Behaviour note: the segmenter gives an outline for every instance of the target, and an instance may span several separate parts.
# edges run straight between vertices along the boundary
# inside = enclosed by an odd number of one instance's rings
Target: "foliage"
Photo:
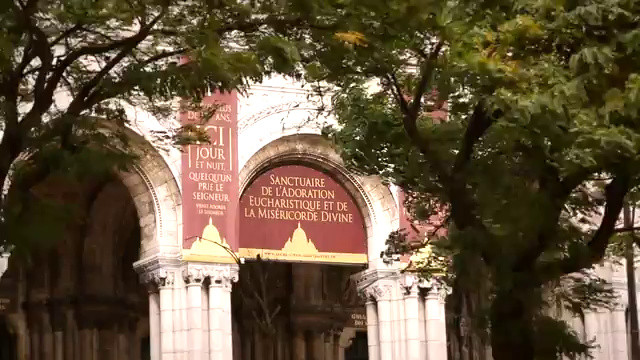
[[[453,253],[452,272],[458,276],[474,276],[465,269],[470,263],[485,267],[491,287],[489,310],[493,359],[543,358],[535,323],[549,300],[545,288],[602,260],[616,226],[627,193],[639,183],[640,128],[638,124],[638,97],[640,93],[640,52],[637,23],[640,17],[640,4],[621,0],[593,1],[422,1],[367,2],[367,11],[352,10],[362,20],[347,30],[361,34],[342,43],[316,45],[318,64],[312,74],[338,86],[333,108],[340,124],[328,133],[340,147],[347,165],[365,174],[378,174],[403,188],[417,203],[415,208],[430,209],[429,198],[445,204],[450,208],[450,228],[448,244]],[[469,291],[473,291],[473,280],[459,280]],[[441,110],[446,108],[447,120],[442,122]],[[571,345],[573,351],[585,350]]]
[[[547,316],[540,316],[535,320],[536,333],[540,338],[536,340],[537,347],[536,352],[538,359],[553,360],[564,358],[575,360],[584,358],[584,354],[588,354],[589,349],[593,347],[590,340],[587,344],[580,341],[576,332],[568,326],[566,322]]]
[[[64,173],[72,180],[87,175],[99,177],[118,169],[126,169],[141,154],[131,143],[129,127],[136,127],[135,118],[151,116],[174,125],[178,97],[186,100],[179,105],[201,113],[204,120],[212,110],[199,107],[201,98],[212,90],[243,90],[249,82],[258,81],[274,73],[297,75],[302,68],[298,43],[312,36],[308,33],[313,30],[316,37],[333,35],[336,18],[317,17],[318,13],[334,6],[333,2],[300,0],[282,1],[260,0],[251,1],[97,0],[5,0],[0,7],[0,155],[0,182],[5,190],[11,182],[11,191],[3,196],[0,206],[0,245],[8,243],[19,246],[28,246],[27,238],[35,238],[14,229],[24,217],[21,212],[47,199],[37,198],[32,188],[54,173]],[[181,144],[204,139],[198,129],[172,126],[180,131],[155,134],[168,143]],[[39,216],[41,226],[47,222]],[[37,227],[25,226],[25,231]]]

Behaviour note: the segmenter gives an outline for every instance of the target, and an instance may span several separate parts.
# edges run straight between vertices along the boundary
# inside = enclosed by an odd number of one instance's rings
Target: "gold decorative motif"
[[[308,239],[305,231],[301,227],[298,221],[298,227],[294,231],[292,237],[289,238],[282,249],[282,251],[291,253],[306,254],[314,254],[318,253],[318,251],[311,239]]]
[[[190,249],[183,249],[183,258],[186,260],[192,260],[214,262],[220,262],[227,263],[235,261],[231,255],[232,251],[225,238],[222,238],[218,230],[212,222],[211,216],[209,219],[209,223],[203,230],[202,237],[198,237],[192,245]]]
[[[292,235],[285,243],[282,250],[273,249],[243,248],[239,248],[239,256],[246,258],[255,258],[259,255],[262,259],[269,260],[293,261],[306,262],[344,264],[358,264],[367,263],[367,254],[346,253],[319,252],[312,240],[308,238],[306,233],[298,222],[298,227],[294,230]]]

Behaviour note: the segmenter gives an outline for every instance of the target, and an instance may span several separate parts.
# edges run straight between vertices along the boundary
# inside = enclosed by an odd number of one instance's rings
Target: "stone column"
[[[186,331],[186,289],[181,272],[183,268],[178,256],[163,255],[135,263],[134,268],[140,275],[141,282],[149,285],[149,320],[150,356],[152,360],[179,360],[187,358]],[[135,347],[139,348],[137,340]]]
[[[28,329],[29,341],[29,352],[31,360],[40,360],[40,353],[39,351],[40,347],[40,331],[41,325],[39,321],[37,311],[33,308],[29,308],[27,312]]]
[[[16,333],[16,344],[17,358],[20,360],[29,360],[29,351],[28,326],[25,314],[22,310],[17,313],[13,314],[7,316],[12,319]]]
[[[303,330],[299,329],[294,329],[293,346],[293,360],[306,360],[306,347],[305,334]]]
[[[160,311],[160,301],[159,294],[155,286],[151,286],[149,293],[149,320],[150,354],[151,360],[160,360],[161,348],[160,330],[161,326]]]
[[[594,311],[584,311],[585,327],[585,334],[587,339],[590,340],[595,338],[596,344],[600,346],[601,339],[598,333],[601,333],[599,324],[598,319],[598,313]],[[601,347],[597,347],[593,349],[591,354],[595,356],[593,357],[598,360],[605,360],[603,351]]]
[[[336,360],[341,360],[340,355],[341,351],[340,342],[342,330],[335,330],[332,332],[333,338],[333,359]]]
[[[334,360],[333,355],[334,354],[333,347],[333,336],[331,331],[326,331],[323,336],[324,340],[324,360]]]
[[[62,360],[66,358],[70,358],[73,356],[69,355],[65,356],[65,338],[64,340],[66,325],[66,307],[62,305],[58,304],[51,305],[51,323],[53,331],[53,341],[54,355],[53,359],[58,360]]]
[[[426,327],[422,325],[425,324],[426,319],[425,314],[425,298],[419,293],[418,300],[418,320],[419,326],[418,331],[418,335],[420,342],[420,359],[426,359]]]
[[[87,305],[80,305],[76,312],[76,316],[78,317],[78,339],[76,352],[78,355],[78,359],[83,359],[91,360],[95,359],[94,354],[94,333],[93,335],[94,323],[92,318],[90,315],[88,310],[84,308]]]
[[[404,290],[401,282],[398,286],[394,287],[392,294],[392,300],[391,302],[394,313],[392,324],[394,331],[395,338],[394,345],[394,353],[397,359],[407,359],[406,351],[407,347],[406,329],[405,320],[405,306],[403,292]]]
[[[174,273],[167,271],[159,271],[158,281],[160,305],[160,346],[161,360],[174,360],[174,352],[173,305],[173,295]]]
[[[65,360],[72,360],[78,357],[78,354],[75,352],[77,339],[77,323],[75,317],[75,310],[70,308],[66,310],[65,317],[64,346],[65,348]]]
[[[324,345],[323,334],[321,331],[313,330],[311,333],[310,341],[311,349],[311,359],[307,360],[324,360],[324,352],[325,348]]]
[[[224,301],[221,286],[212,282],[209,286],[209,346],[210,360],[224,360],[223,345],[223,333],[222,325],[223,319],[221,307],[219,303],[220,302]]]
[[[627,344],[627,330],[626,323],[625,310],[624,306],[617,306],[611,313],[612,322],[613,342],[612,347],[613,359],[618,359],[627,360],[629,357],[629,350]]]
[[[377,304],[374,299],[369,299],[366,303],[367,331],[368,349],[369,360],[380,360],[380,336],[378,324],[378,309]]]
[[[41,348],[41,359],[54,359],[54,349],[53,328],[52,330],[50,315],[48,311],[42,311],[42,323]]]
[[[125,360],[130,359],[130,353],[131,355],[130,349],[134,347],[137,340],[135,332],[131,331],[130,323],[133,322],[128,319],[122,319],[116,323],[116,359],[118,360],[122,359]],[[134,360],[136,358],[133,358],[130,360]]]
[[[182,271],[187,287],[187,317],[188,323],[187,327],[188,331],[188,359],[193,360],[204,360],[203,340],[202,307],[202,288],[204,276],[202,270],[198,268],[188,268]]]
[[[231,287],[233,282],[237,281],[238,277],[238,266],[234,264],[212,264],[204,267],[204,274],[209,277],[210,281],[209,290],[209,307],[208,311],[209,319],[209,360],[233,360],[232,331],[231,296]]]
[[[393,325],[391,297],[392,285],[378,285],[376,290],[377,296],[377,312],[379,335],[380,360],[394,359],[394,348],[393,346],[395,338],[393,331]]]
[[[405,283],[404,310],[406,345],[406,360],[421,360],[420,318],[420,309],[418,289],[415,283],[415,279],[411,279]]]
[[[447,358],[446,329],[444,302],[444,290],[439,286],[435,285],[429,289],[425,299],[425,317],[427,353],[427,360],[438,360]]]
[[[204,288],[204,280],[203,282],[203,288],[201,292],[201,322],[203,331],[202,338],[203,359],[209,359],[209,348],[210,350],[209,341],[209,311],[208,309],[209,305],[209,301],[208,290]]]
[[[183,277],[177,275],[173,288],[173,327],[174,355],[174,359],[180,359],[186,357],[188,353],[187,334],[188,330],[187,321],[187,291]]]

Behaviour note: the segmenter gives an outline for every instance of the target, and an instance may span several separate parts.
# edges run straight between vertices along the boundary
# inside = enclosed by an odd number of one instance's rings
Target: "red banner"
[[[240,201],[240,255],[244,257],[278,260],[334,263],[367,263],[366,235],[363,218],[353,199],[342,186],[325,173],[305,166],[289,165],[269,170],[256,178],[243,194]]]
[[[238,223],[237,219],[239,183],[238,176],[237,92],[216,93],[203,99],[203,104],[212,107],[212,115],[209,121],[203,123],[200,118],[200,112],[185,111],[180,113],[181,124],[197,124],[205,129],[209,137],[209,143],[184,146],[182,158],[182,175],[183,195],[182,208],[183,230],[183,258],[187,260],[213,262],[236,262],[231,254],[238,249]]]

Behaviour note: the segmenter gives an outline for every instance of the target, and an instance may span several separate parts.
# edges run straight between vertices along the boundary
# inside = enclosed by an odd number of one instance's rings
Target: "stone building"
[[[114,173],[110,179],[73,185],[51,178],[38,191],[62,197],[85,211],[69,226],[64,240],[45,253],[38,254],[30,265],[11,261],[0,284],[0,359],[44,359],[265,360],[287,359],[304,360],[442,360],[448,358],[443,290],[400,271],[404,263],[380,257],[388,234],[400,226],[402,214],[398,191],[375,178],[349,173],[333,147],[319,135],[322,127],[332,119],[315,114],[320,101],[306,89],[281,78],[274,78],[253,87],[237,99],[237,149],[233,154],[211,152],[195,154],[193,166],[204,157],[228,160],[237,175],[238,208],[208,206],[220,202],[223,181],[205,174],[220,174],[213,161],[209,172],[189,178],[184,169],[192,154],[158,144],[153,134],[179,124],[162,122],[131,108],[131,140],[142,156],[132,171]],[[594,312],[572,322],[586,338],[595,337],[601,347],[595,359],[628,359],[624,304],[614,311]],[[608,265],[600,270],[615,286],[624,302],[626,287],[623,272]],[[238,223],[219,224],[215,216],[232,211]],[[202,218],[194,233],[186,231],[195,217]]]

